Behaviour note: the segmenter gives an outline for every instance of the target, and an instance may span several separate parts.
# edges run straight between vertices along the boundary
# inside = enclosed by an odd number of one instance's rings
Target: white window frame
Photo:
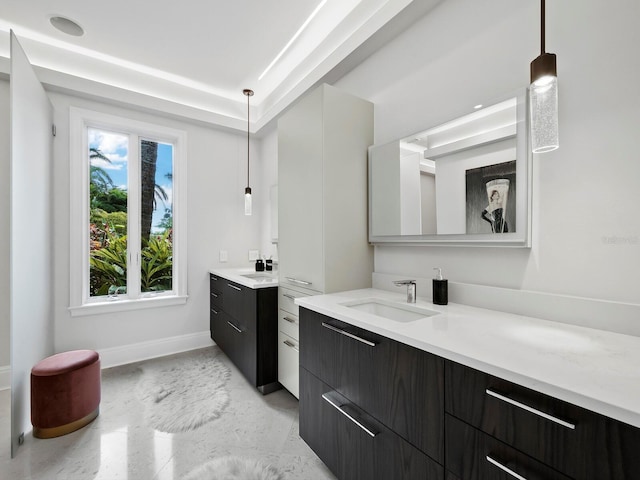
[[[187,135],[185,131],[95,111],[70,107],[70,311],[72,316],[89,315],[181,304],[187,303],[187,207],[186,181],[187,149]],[[89,290],[89,189],[88,128],[97,129],[129,135],[129,164],[138,164],[140,139],[173,144],[173,266],[172,291],[155,293],[141,293],[139,284],[140,270],[140,254],[133,255],[130,249],[128,254],[127,271],[133,269],[127,280],[138,278],[136,285],[128,285],[127,294],[120,294],[116,298],[90,297]],[[128,222],[128,245],[140,245],[140,226],[135,222]],[[128,215],[132,218],[139,217],[139,194],[128,195]],[[129,171],[129,184],[139,183],[139,171],[132,167]]]

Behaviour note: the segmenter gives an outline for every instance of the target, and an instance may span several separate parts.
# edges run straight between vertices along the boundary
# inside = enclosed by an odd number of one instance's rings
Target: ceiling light
[[[68,18],[60,16],[52,16],[49,20],[52,26],[58,30],[66,34],[74,36],[80,36],[84,35],[84,31],[82,27],[76,22]]]
[[[252,206],[251,189],[249,185],[249,171],[250,163],[249,165],[250,141],[249,105],[249,101],[250,97],[254,95],[253,91],[249,89],[244,89],[243,93],[247,98],[247,186],[245,189],[245,215],[252,215]]]
[[[326,4],[327,0],[322,0],[312,13],[285,46],[268,66],[265,70],[258,78],[258,81],[262,79],[276,63],[286,52],[293,43],[300,35],[313,19],[324,5]]]
[[[533,153],[542,153],[554,150],[559,147],[558,134],[558,102],[556,56],[555,54],[545,52],[545,0],[541,0],[541,54],[530,63],[531,74],[530,97],[531,125],[531,141]]]

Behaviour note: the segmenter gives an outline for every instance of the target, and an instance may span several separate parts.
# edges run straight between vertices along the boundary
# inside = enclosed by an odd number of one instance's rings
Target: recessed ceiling
[[[412,2],[408,0],[160,0],[149,1],[113,0],[106,2],[79,0],[3,0],[0,15],[0,56],[9,57],[8,33],[11,28],[23,46],[32,63],[37,66],[42,81],[50,87],[73,90],[104,97],[122,92],[142,94],[148,106],[156,99],[163,108],[189,111],[195,118],[242,130],[245,117],[243,88],[252,88],[255,92],[252,105],[255,128],[260,128],[337,65]],[[57,30],[50,21],[53,16],[71,19],[84,29],[84,36],[71,36]],[[260,80],[261,75],[306,22],[306,27]],[[437,0],[416,0],[436,5]]]

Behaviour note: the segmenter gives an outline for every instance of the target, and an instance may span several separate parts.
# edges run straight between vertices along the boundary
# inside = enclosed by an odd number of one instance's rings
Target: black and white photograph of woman
[[[505,233],[509,231],[507,222],[505,216],[506,199],[508,195],[509,179],[498,179],[487,183],[487,192],[489,199],[489,203],[481,213],[482,219],[489,223],[493,233]],[[500,189],[504,193],[500,194]]]
[[[515,207],[516,193],[516,161],[514,160],[465,170],[466,194],[466,234],[501,234],[516,232],[516,211]]]

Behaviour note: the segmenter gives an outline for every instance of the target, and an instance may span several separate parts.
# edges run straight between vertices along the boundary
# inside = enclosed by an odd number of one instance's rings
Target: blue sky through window
[[[89,148],[95,148],[111,161],[110,163],[99,159],[92,159],[91,164],[104,169],[108,174],[116,187],[127,190],[128,152],[128,135],[94,129],[88,129]],[[153,215],[152,226],[152,231],[157,232],[156,226],[160,223],[165,213],[165,208],[171,208],[173,195],[173,181],[166,176],[173,173],[173,144],[158,143],[158,155],[157,159],[155,183],[163,189],[168,198],[166,202],[156,199],[156,208]]]

